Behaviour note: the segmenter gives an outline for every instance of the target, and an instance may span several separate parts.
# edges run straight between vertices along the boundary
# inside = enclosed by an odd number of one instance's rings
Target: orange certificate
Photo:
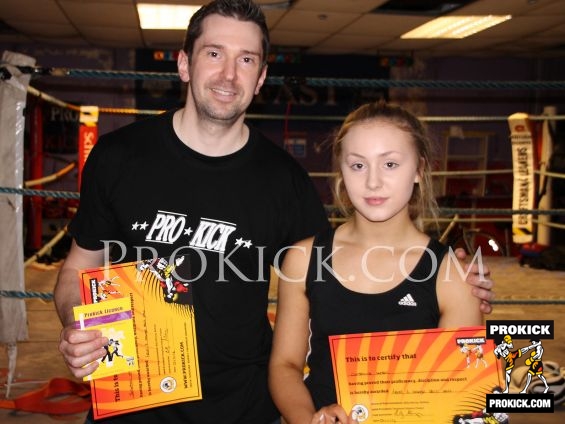
[[[329,337],[338,402],[360,422],[373,423],[416,423],[450,424],[461,419],[485,417],[486,394],[501,390],[499,362],[493,352],[495,346],[492,340],[487,340],[484,326],[452,329],[436,329],[343,335]]]
[[[94,419],[105,418],[129,412],[180,402],[202,399],[196,340],[192,290],[188,277],[183,273],[188,273],[189,267],[181,256],[170,263],[164,258],[148,261],[134,262],[81,271],[81,296],[84,304],[100,304],[98,308],[104,310],[104,304],[112,305],[111,300],[126,298],[131,305],[131,319],[133,323],[133,337],[137,354],[138,369],[90,380]]]

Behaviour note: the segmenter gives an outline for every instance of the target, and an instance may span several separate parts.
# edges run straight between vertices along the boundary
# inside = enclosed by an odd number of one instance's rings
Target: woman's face
[[[348,132],[342,141],[342,153],[340,165],[345,186],[349,197],[357,212],[368,220],[377,222],[386,221],[402,212],[408,217],[407,205],[411,198],[415,183],[419,182],[418,166],[420,162],[411,135],[388,121],[375,121],[354,125]]]

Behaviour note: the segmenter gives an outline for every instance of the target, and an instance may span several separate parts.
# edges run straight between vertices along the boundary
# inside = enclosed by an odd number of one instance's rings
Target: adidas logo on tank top
[[[417,306],[417,304],[414,299],[410,293],[408,293],[401,299],[398,302],[399,305],[408,306]]]

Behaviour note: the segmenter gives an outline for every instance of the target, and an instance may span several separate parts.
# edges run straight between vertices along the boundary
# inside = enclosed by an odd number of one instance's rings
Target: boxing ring
[[[6,397],[10,397],[10,388],[14,381],[18,343],[28,340],[25,300],[34,298],[52,302],[53,292],[26,290],[24,270],[33,266],[67,236],[66,224],[61,225],[53,237],[43,244],[41,216],[37,214],[33,237],[42,242],[29,257],[24,258],[23,199],[29,196],[32,205],[40,205],[46,198],[72,200],[75,204],[80,200],[78,190],[49,190],[49,183],[63,180],[80,171],[96,136],[98,122],[108,115],[154,115],[164,112],[160,110],[77,105],[66,102],[33,87],[33,78],[47,75],[63,78],[118,79],[178,80],[177,73],[111,71],[76,69],[37,68],[32,58],[9,52],[4,54],[0,86],[0,103],[3,113],[0,119],[0,157],[2,161],[0,177],[0,244],[3,248],[0,254],[0,343],[5,346],[9,361],[6,379]],[[525,158],[507,160],[513,168],[448,170],[445,163],[437,165],[433,175],[438,184],[438,196],[445,196],[449,180],[475,179],[485,181],[492,176],[500,176],[510,183],[500,195],[510,206],[485,205],[485,190],[466,193],[454,202],[442,205],[440,218],[445,236],[457,226],[459,232],[497,223],[505,230],[493,236],[502,247],[506,259],[515,257],[521,245],[532,243],[551,245],[551,231],[560,231],[565,235],[565,225],[554,220],[565,222],[565,209],[551,208],[551,182],[565,178],[565,174],[554,172],[548,168],[552,149],[551,128],[565,117],[549,106],[539,115],[529,115],[518,112],[509,116],[419,116],[428,126],[443,125],[437,133],[456,143],[467,143],[465,125],[471,123],[474,127],[494,123],[508,125],[508,138],[512,140],[513,132],[517,127],[536,128],[536,134],[543,138],[539,152],[534,153],[535,139]],[[23,145],[25,120],[33,131],[34,143],[41,143],[39,124],[32,121],[42,118],[34,113],[24,113],[26,99],[35,98],[78,114],[81,147],[77,159],[49,175],[32,174],[34,178],[24,181]],[[387,80],[273,77],[267,79],[266,84],[295,86],[299,85],[318,86],[389,88],[457,89],[540,89],[565,90],[565,81],[465,81]],[[276,114],[265,115],[249,113],[246,117],[250,122],[285,121],[285,134],[291,121],[321,122],[331,126],[337,126],[344,116],[332,116]],[[565,296],[542,297],[533,298],[525,296],[494,300],[494,305],[565,305]],[[308,172],[318,186],[331,176],[330,164],[326,163],[328,169]],[[509,185],[524,184],[528,185],[527,202],[520,204],[516,199],[520,195]],[[328,219],[336,225],[344,220],[331,203],[326,203]],[[534,190],[545,184],[546,192],[537,202]],[[269,303],[276,308],[276,293],[272,293]],[[490,132],[484,129],[479,138]],[[520,217],[518,225],[514,217]]]

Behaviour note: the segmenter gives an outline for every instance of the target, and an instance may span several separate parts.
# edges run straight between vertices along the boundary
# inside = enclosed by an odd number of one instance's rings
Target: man
[[[59,347],[71,372],[78,378],[92,373],[108,341],[95,332],[74,330],[72,307],[80,304],[78,270],[104,265],[110,239],[119,247],[118,258],[125,261],[184,254],[194,266],[193,274],[202,276],[192,284],[203,399],[120,416],[110,422],[153,423],[224,423],[268,424],[278,420],[278,414],[268,394],[266,373],[272,334],[267,315],[269,266],[276,263],[284,247],[315,233],[328,225],[324,209],[306,172],[287,154],[244,123],[244,112],[266,79],[269,36],[263,15],[258,6],[247,0],[216,0],[203,7],[191,18],[183,50],[179,53],[178,68],[181,80],[189,84],[184,108],[133,124],[101,137],[88,158],[83,175],[80,207],[70,227],[74,240],[55,287],[55,304],[64,327]],[[492,299],[491,280],[481,281],[473,275],[474,291],[487,302]],[[491,306],[485,302],[483,310],[488,312]]]

